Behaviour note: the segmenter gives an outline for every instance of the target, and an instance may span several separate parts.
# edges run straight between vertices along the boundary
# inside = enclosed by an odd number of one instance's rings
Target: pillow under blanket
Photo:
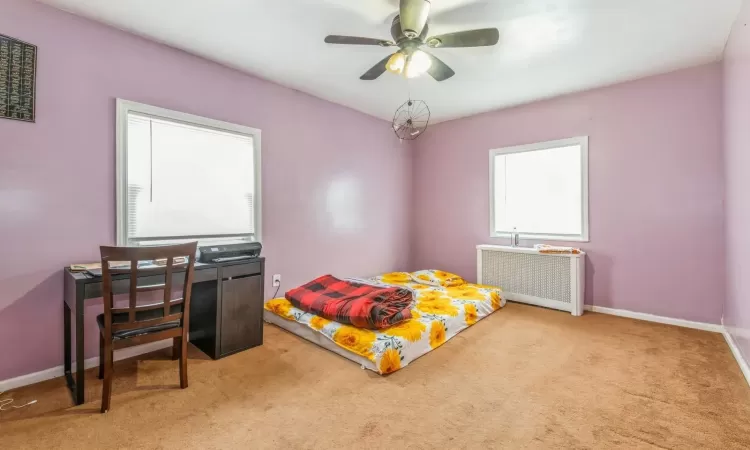
[[[466,282],[463,278],[457,275],[443,271],[437,270],[421,270],[410,274],[412,280],[418,283],[434,286],[449,287],[453,287],[465,284]]]

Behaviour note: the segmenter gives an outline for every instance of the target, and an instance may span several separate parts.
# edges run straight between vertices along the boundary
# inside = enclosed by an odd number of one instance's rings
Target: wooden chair
[[[188,387],[187,367],[187,351],[190,299],[197,242],[187,244],[153,247],[100,247],[102,268],[104,308],[104,314],[98,316],[97,321],[100,331],[100,356],[99,377],[104,380],[103,385],[101,412],[105,413],[110,409],[113,370],[113,350],[173,338],[173,359],[179,359],[180,377],[180,386],[183,390]],[[129,274],[129,305],[125,308],[114,308],[113,275]],[[181,298],[171,300],[172,292],[173,270],[177,268],[186,268]],[[144,305],[138,305],[138,293],[161,290],[164,294],[162,301]],[[164,275],[164,283],[138,286],[138,276],[160,275]],[[166,259],[166,266],[160,267],[138,268],[138,261]],[[176,266],[174,260],[179,257],[188,257],[188,263]],[[128,268],[109,267],[115,262],[130,263]]]

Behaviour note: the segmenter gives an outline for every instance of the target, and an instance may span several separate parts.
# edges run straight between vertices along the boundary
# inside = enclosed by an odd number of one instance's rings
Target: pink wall
[[[39,45],[37,124],[0,120],[0,340],[0,380],[62,364],[62,267],[68,263],[96,260],[98,245],[114,243],[114,101],[119,97],[263,129],[264,250],[269,274],[282,273],[284,289],[325,272],[361,276],[390,270],[437,267],[475,278],[475,244],[506,242],[488,237],[488,149],[589,134],[591,242],[581,246],[589,252],[586,303],[718,324],[725,290],[722,155],[722,71],[719,63],[437,125],[410,147],[396,141],[385,122],[27,0],[1,0],[0,32]],[[735,30],[726,69],[728,239],[730,272],[725,318],[744,334],[743,348],[750,354],[748,297],[750,285],[741,278],[739,252],[750,245],[740,232],[747,228],[750,206],[743,198],[743,171],[750,163],[740,150],[750,142],[749,128],[738,124],[749,116],[750,84],[738,82],[750,76],[748,29]],[[87,357],[96,355],[96,328],[91,319],[101,309],[94,304],[87,313]]]
[[[750,361],[750,275],[750,265],[747,261],[750,250],[750,171],[750,1],[745,1],[743,9],[733,30],[726,50],[724,66],[725,84],[724,96],[725,104],[725,159],[726,193],[727,281],[727,294],[724,306],[724,323],[735,339],[746,361]]]
[[[119,97],[259,128],[263,131],[263,241],[268,273],[283,274],[282,290],[328,271],[341,275],[365,275],[407,267],[410,152],[395,139],[386,122],[241,73],[173,49],[25,0],[1,0],[0,32],[39,46],[37,123],[31,124],[0,119],[0,377],[0,381],[62,364],[62,267],[70,263],[97,260],[99,245],[114,243],[114,168],[115,98]],[[96,356],[95,307],[89,313],[87,355]]]
[[[588,252],[586,303],[595,305],[718,324],[721,318],[724,281],[722,142],[722,71],[719,63],[449,122],[432,127],[416,144],[413,166],[414,179],[413,262],[416,267],[450,270],[472,279],[476,278],[475,245],[484,243],[507,244],[507,240],[489,238],[488,150],[495,148],[586,135],[590,136],[590,242],[580,245]]]

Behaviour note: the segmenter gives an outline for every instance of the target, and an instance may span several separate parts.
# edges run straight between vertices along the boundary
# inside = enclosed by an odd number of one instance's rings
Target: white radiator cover
[[[577,254],[542,254],[534,249],[528,248],[488,245],[477,245],[477,275],[478,283],[502,288],[507,300],[567,311],[576,317],[583,314],[585,278],[585,253]]]

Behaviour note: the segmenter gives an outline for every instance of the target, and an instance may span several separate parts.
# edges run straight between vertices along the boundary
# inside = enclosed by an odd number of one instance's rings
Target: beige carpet
[[[116,364],[112,410],[106,415],[98,414],[100,385],[93,370],[88,372],[89,387],[86,404],[73,409],[61,378],[7,393],[21,403],[36,398],[39,403],[23,410],[0,413],[0,447],[13,449],[90,448],[198,448],[202,449],[257,448],[621,448],[632,449],[645,448],[750,448],[750,390],[721,335],[590,313],[581,318],[539,308],[511,304],[397,373],[384,378],[268,324],[263,346],[216,362],[191,347],[190,388],[178,390],[178,369],[167,351]]]

